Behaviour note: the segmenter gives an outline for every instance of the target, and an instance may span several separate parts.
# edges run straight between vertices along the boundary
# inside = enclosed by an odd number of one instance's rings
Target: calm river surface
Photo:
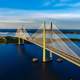
[[[41,62],[42,58],[42,48],[40,48],[40,47],[33,44],[31,44],[27,43],[23,45],[9,44],[0,44],[0,80],[80,80],[80,67],[78,67],[75,65],[65,60],[62,60],[64,61],[60,63],[58,62],[57,61],[57,60],[59,57],[55,55],[53,55],[53,61],[49,63],[43,63]],[[9,30],[4,29],[6,30],[0,30],[0,36],[15,36],[15,32],[16,30],[13,31]],[[70,38],[76,38],[80,39],[80,34],[67,34],[65,35],[69,37]],[[40,60],[39,61],[38,63],[32,63],[32,58],[33,58],[36,57]],[[80,48],[80,42],[75,42],[76,43]],[[79,50],[78,53],[80,54]],[[49,53],[48,50],[47,53]]]
[[[49,63],[43,64],[45,63],[41,63],[42,51],[43,50],[39,47],[33,44],[29,44],[27,43],[23,45],[9,44],[0,44],[0,80],[80,80],[80,68],[65,60],[62,60],[64,61],[60,63],[56,61],[58,57],[59,56],[53,55],[53,61]],[[37,57],[39,58],[39,62],[37,63],[32,63],[32,59],[33,57]],[[80,42],[77,42],[75,43],[79,45],[77,46],[80,46]]]

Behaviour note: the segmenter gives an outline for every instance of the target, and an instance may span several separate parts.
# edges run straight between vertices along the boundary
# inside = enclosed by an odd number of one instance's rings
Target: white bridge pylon
[[[23,28],[18,28],[16,34],[16,36],[14,37],[20,38],[26,40],[27,39],[31,39],[31,38],[28,32],[26,32],[26,30],[22,27]]]

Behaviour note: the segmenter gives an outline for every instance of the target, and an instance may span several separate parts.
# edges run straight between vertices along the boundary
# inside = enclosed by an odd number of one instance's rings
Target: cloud
[[[60,19],[64,18],[66,19],[73,18],[80,18],[80,14],[78,14],[66,13],[62,14],[64,13],[60,14],[57,14],[49,13],[42,13],[40,14],[36,14],[40,17],[51,18],[55,19],[59,19],[62,18]]]
[[[30,11],[24,10],[10,9],[2,8],[4,9],[0,9],[0,21],[21,21],[19,22],[23,21],[27,21],[26,20],[31,18],[32,19],[33,18],[35,13],[34,12],[36,11]]]
[[[75,10],[76,12],[77,8],[80,12],[79,8],[80,10],[80,2],[75,2],[77,3],[61,3],[53,4],[53,8],[64,8],[64,11],[67,7],[67,9],[71,9],[70,8]]]
[[[67,6],[69,4],[63,3],[59,3],[52,6],[54,7],[58,7]]]
[[[1,9],[0,10],[0,28],[14,28],[15,26],[15,28],[20,25],[18,24],[22,24],[20,26],[23,24],[29,23],[33,23],[37,22],[41,20],[42,21],[44,19],[50,18],[53,19],[67,19],[72,18],[70,19],[75,18],[80,18],[80,14],[78,13],[68,12],[70,13],[62,13],[55,11],[35,11],[25,10],[13,9],[9,9],[3,8]]]
[[[79,13],[74,13],[73,15],[73,12],[65,13],[58,12],[56,11],[36,11],[24,10],[10,9],[0,9],[0,21],[11,21],[20,22],[18,21],[22,22],[20,21],[25,22],[28,20],[37,19],[46,17],[49,18],[76,18],[74,17],[79,18],[80,18],[80,13],[79,15],[80,11]],[[79,4],[78,3],[78,5],[79,5]],[[59,6],[59,5],[58,4],[58,6]]]
[[[71,0],[48,0],[50,1],[46,1],[42,6],[42,7],[46,7],[56,5],[54,4],[60,5],[64,5],[68,2],[73,1]]]
[[[44,2],[42,6],[42,7],[46,7],[51,5],[57,0],[49,0],[45,2]]]
[[[49,2],[45,2],[43,5],[43,6],[47,6],[51,5],[52,2],[48,1]]]
[[[68,5],[71,7],[79,7],[80,9],[80,2],[76,2],[78,3],[70,4]]]
[[[80,1],[67,0],[53,0],[51,1],[47,1],[41,6],[44,7],[50,7],[57,8],[61,7],[66,8],[80,8]]]

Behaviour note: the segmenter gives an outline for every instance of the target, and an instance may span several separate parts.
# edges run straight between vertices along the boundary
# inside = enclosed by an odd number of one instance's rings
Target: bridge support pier
[[[24,40],[22,38],[22,44],[24,44]]]
[[[24,40],[22,38],[22,41],[19,37],[18,40],[18,44],[21,45],[19,44],[24,44]]]
[[[50,52],[50,60],[52,60],[53,56],[52,57],[52,52]]]
[[[20,46],[21,43],[20,38],[18,38],[18,43]]]

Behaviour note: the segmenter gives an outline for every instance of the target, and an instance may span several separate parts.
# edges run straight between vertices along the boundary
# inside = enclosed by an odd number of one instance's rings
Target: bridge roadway
[[[55,54],[61,57],[66,60],[78,66],[78,67],[80,67],[80,58],[77,58],[73,56],[68,54],[60,50],[57,49],[48,45],[46,45],[46,50],[50,51],[50,52],[52,52],[53,54]],[[24,39],[24,40],[31,42],[32,43],[39,46],[43,48],[43,44],[42,41],[35,39],[26,38],[26,39]],[[22,38],[23,39],[23,38]]]
[[[77,32],[66,32],[62,31],[64,32],[59,32],[58,30],[54,30],[53,29],[52,34],[56,34],[54,33],[59,34],[63,33],[66,34],[80,34],[80,32],[75,31]],[[50,30],[46,30],[46,33],[49,34],[50,34]],[[37,33],[38,34],[39,34],[43,31],[42,30]]]
[[[52,39],[53,42],[62,42],[62,41],[66,42],[70,42],[71,41],[65,38],[60,38],[62,39]],[[46,43],[52,43],[50,39],[48,38],[47,37]],[[40,42],[41,40],[42,42],[42,38],[36,38],[36,40]],[[72,39],[70,40],[78,41],[78,39]]]

